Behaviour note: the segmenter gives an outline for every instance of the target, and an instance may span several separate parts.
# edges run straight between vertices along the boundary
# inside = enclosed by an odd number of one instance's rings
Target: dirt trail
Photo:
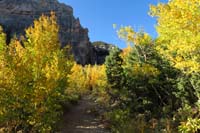
[[[72,106],[70,110],[64,114],[63,119],[61,126],[61,131],[58,133],[109,133],[109,132],[101,121],[95,114],[92,110],[96,107],[95,103],[87,96],[83,98],[82,98],[77,105],[73,106]]]

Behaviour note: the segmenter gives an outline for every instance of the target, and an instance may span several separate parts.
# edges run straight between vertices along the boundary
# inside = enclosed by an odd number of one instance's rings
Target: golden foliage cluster
[[[5,43],[5,38],[4,34],[0,29],[0,43],[1,49],[0,56],[3,57],[0,63],[0,93],[2,94],[0,97],[0,120],[1,126],[6,127],[8,133],[12,131],[16,132],[20,130],[24,132],[28,131],[29,132],[47,132],[51,131],[54,127],[59,117],[62,113],[62,108],[61,104],[65,99],[64,90],[66,89],[68,82],[68,75],[70,71],[73,62],[65,57],[65,50],[60,50],[60,46],[58,36],[58,27],[56,23],[56,19],[55,14],[52,13],[50,17],[43,16],[38,20],[34,21],[34,25],[26,30],[26,39],[19,41],[14,38],[8,46]]]
[[[163,56],[171,61],[172,65],[173,65],[177,68],[186,73],[199,72],[200,68],[200,52],[199,54],[200,48],[199,42],[200,40],[200,32],[199,34],[200,26],[199,27],[200,19],[199,17],[200,13],[200,9],[199,11],[200,1],[198,0],[174,0],[170,1],[166,4],[159,4],[156,6],[151,6],[151,10],[150,14],[153,16],[157,17],[158,24],[157,27],[156,26],[159,36],[157,42],[157,49]]]

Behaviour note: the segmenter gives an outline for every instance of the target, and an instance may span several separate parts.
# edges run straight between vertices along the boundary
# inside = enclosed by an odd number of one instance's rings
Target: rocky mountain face
[[[95,47],[90,43],[88,35],[88,29],[82,27],[78,18],[73,17],[73,8],[67,5],[60,3],[56,0],[0,0],[0,24],[3,28],[4,30],[7,34],[7,44],[14,35],[19,36],[24,33],[24,29],[32,25],[34,20],[39,18],[42,14],[49,15],[52,10],[56,13],[58,23],[60,27],[59,35],[61,44],[63,48],[67,44],[72,44],[72,51],[77,62],[83,65],[88,64],[102,63],[102,61],[98,61],[99,57],[99,53],[100,53],[101,58],[103,53],[99,52],[103,49],[98,49],[97,46]]]
[[[96,64],[103,64],[105,61],[106,56],[108,56],[111,49],[115,47],[113,44],[109,44],[105,42],[99,41],[94,42],[92,43],[93,47],[93,50],[96,55],[95,58],[96,56]]]

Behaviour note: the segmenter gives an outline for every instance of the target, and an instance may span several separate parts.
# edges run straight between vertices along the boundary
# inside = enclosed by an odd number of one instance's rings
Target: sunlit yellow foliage
[[[200,11],[199,9],[200,5],[200,1],[198,0],[172,0],[165,4],[161,4],[161,3],[156,6],[151,6],[151,10],[150,14],[153,16],[157,17],[157,23],[158,21],[157,29],[159,36],[157,44],[157,49],[163,56],[171,61],[172,65],[186,73],[196,72],[200,72],[200,42],[200,25],[199,27],[200,21]]]
[[[55,13],[52,12],[50,17],[48,17],[44,16],[44,15],[40,17],[38,21],[34,21],[34,26],[27,29],[26,30],[26,36],[28,39],[28,44],[24,47],[29,47],[34,48],[34,51],[37,52],[45,50],[46,48],[52,51],[59,48],[60,47],[59,43],[59,39],[58,34],[59,28],[57,24],[56,19]],[[45,53],[43,53],[43,54],[47,54]],[[42,51],[41,53],[42,55]]]
[[[6,45],[6,34],[2,32],[4,31],[3,30],[1,26],[0,27],[0,53]]]
[[[0,68],[1,70],[4,65],[3,60],[4,60],[5,50],[4,50],[6,47],[6,35],[7,34],[3,33],[3,30],[1,26],[0,27]],[[0,74],[2,74],[2,71],[0,71]]]
[[[108,99],[108,96],[106,92],[107,84],[107,79],[105,71],[105,66],[103,65],[99,66],[95,65],[94,66],[90,65],[82,66],[77,64],[73,64],[75,65],[72,67],[71,73],[69,76],[69,87],[66,91],[66,93],[72,95],[70,96],[77,95],[82,95],[86,93],[91,93],[96,96],[98,101],[105,104]]]
[[[125,64],[125,67],[132,68],[131,72],[132,72],[133,75],[142,76],[156,76],[160,73],[158,69],[151,65],[147,63],[148,61],[149,56],[151,56],[149,49],[153,49],[153,41],[149,35],[147,33],[143,32],[135,32],[133,28],[129,26],[126,27],[121,27],[118,32],[119,37],[123,39],[128,43],[128,47],[123,50],[122,55],[124,62],[128,63],[130,61],[128,61],[131,55],[129,54],[132,54],[134,62],[131,64]],[[132,47],[131,45],[132,43]],[[131,65],[133,66],[130,66]]]
[[[138,64],[134,64],[132,68],[133,75],[138,76],[144,76],[148,77],[152,76],[155,77],[159,75],[160,73],[158,69],[148,64],[141,64],[143,65]]]
[[[106,82],[105,66],[104,65],[100,66],[94,65],[96,66],[87,65],[89,66],[85,66],[87,67],[85,68],[88,73],[87,72],[87,77],[89,80],[89,84],[90,84],[92,88],[97,88],[106,84],[105,82]]]
[[[186,122],[182,122],[180,126],[177,128],[179,128],[179,132],[189,133],[192,132],[190,133],[194,133],[198,132],[198,131],[200,127],[200,119],[198,118],[193,119],[195,118],[188,118]]]
[[[68,75],[71,69],[72,61],[68,59],[64,53],[68,51],[60,50],[60,45],[58,35],[58,27],[56,23],[56,18],[53,12],[50,17],[43,16],[38,20],[34,21],[34,25],[26,30],[26,39],[22,40],[24,45],[24,48],[22,45],[17,39],[13,39],[7,48],[5,48],[1,54],[1,56],[4,56],[4,60],[0,63],[2,63],[0,71],[0,93],[2,94],[0,97],[0,123],[8,129],[8,132],[20,130],[27,132],[48,132],[52,131],[61,113],[61,104],[65,99],[64,90],[66,89],[68,81]]]
[[[69,81],[71,90],[72,89],[78,89],[75,91],[79,90],[79,93],[82,90],[86,89],[87,90],[91,89],[92,90],[93,88],[97,88],[106,84],[106,80],[105,67],[104,65],[100,66],[94,65],[96,66],[87,65],[83,67],[83,66],[76,64],[75,63],[71,70],[72,72],[69,76]],[[69,89],[66,91],[70,91]]]
[[[97,66],[98,65],[92,66],[88,65],[86,68],[88,73],[88,78],[87,78],[89,82],[90,88],[91,90],[92,88],[92,93],[97,97],[97,101],[101,104],[107,105],[109,100],[109,95],[108,97],[107,91],[106,89],[108,88],[106,72],[105,71],[105,65]]]
[[[121,55],[124,60],[128,55],[129,55],[132,50],[132,48],[129,44],[127,47],[122,50],[122,54]]]
[[[88,89],[86,85],[86,75],[87,75],[82,66],[75,63],[72,68],[71,70],[71,74],[69,76],[69,86],[67,90],[66,91],[67,94],[74,95],[80,95],[85,93],[89,90]]]
[[[147,33],[143,32],[138,32],[134,31],[134,29],[130,26],[124,26],[126,27],[121,27],[118,32],[119,37],[123,39],[128,43],[135,45],[148,45],[152,43],[152,39],[151,38]]]

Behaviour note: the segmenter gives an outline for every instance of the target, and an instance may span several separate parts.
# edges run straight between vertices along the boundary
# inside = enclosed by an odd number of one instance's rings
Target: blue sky
[[[126,47],[126,46],[125,42],[124,42],[117,37],[116,31],[117,30],[113,29],[113,24],[117,24],[117,26],[122,26],[120,25],[126,26],[130,25],[131,26],[135,29],[137,30],[142,28],[143,29],[153,37],[155,38],[157,34],[156,33],[155,27],[156,21],[155,19],[148,15],[149,8],[149,4],[153,4],[155,5],[159,2],[166,2],[169,0],[58,0],[63,3],[64,3],[73,7],[74,11],[74,15],[77,19],[78,16],[82,25],[82,26],[88,28],[89,30],[89,34],[90,40],[91,42],[96,41],[103,41],[109,43],[111,43],[117,45],[121,48]]]

